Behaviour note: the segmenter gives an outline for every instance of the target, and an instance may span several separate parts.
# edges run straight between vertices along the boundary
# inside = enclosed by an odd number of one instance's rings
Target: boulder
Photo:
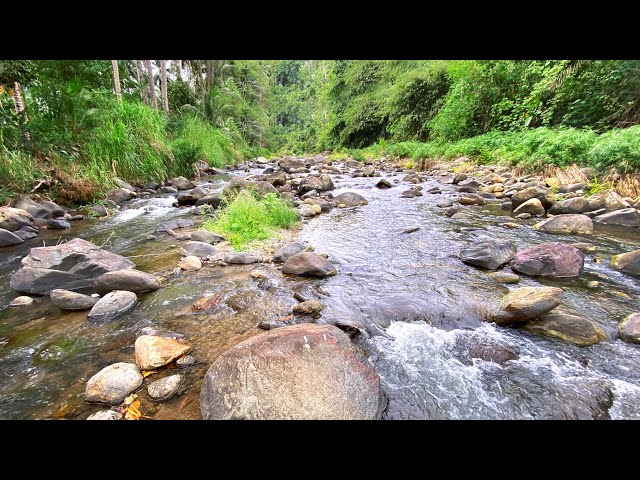
[[[533,198],[537,198],[541,203],[543,207],[547,210],[556,202],[553,193],[548,188],[540,186],[532,186],[523,189],[512,196],[511,199],[514,209],[517,209],[520,205]]]
[[[208,420],[227,419],[331,419],[371,420],[380,418],[384,403],[379,378],[372,366],[352,343],[347,335],[332,325],[300,324],[267,331],[236,344],[216,359],[205,376],[201,392],[201,407],[203,418]]]
[[[249,183],[243,178],[238,176],[232,176],[224,188],[223,195],[232,196],[240,191],[249,187]]]
[[[121,188],[117,188],[119,189],[114,189],[107,191],[106,195],[107,199],[117,204],[121,204],[129,200],[135,196],[135,193],[129,190]]]
[[[362,196],[354,192],[345,192],[338,195],[333,198],[334,203],[339,206],[343,205],[346,207],[351,207],[368,204],[368,201]]]
[[[298,187],[298,194],[303,195],[309,192],[314,191],[318,192],[322,191],[323,187],[322,182],[319,177],[313,176],[310,175],[304,178]]]
[[[640,226],[640,215],[636,208],[626,208],[624,209],[616,210],[593,217],[593,222],[608,225],[614,225],[630,227],[636,227]]]
[[[111,272],[106,273],[96,278],[94,283],[94,287],[97,292],[103,294],[115,290],[125,290],[136,293],[142,293],[158,289],[160,285],[158,280],[154,275],[136,270],[130,269]]]
[[[324,174],[319,177],[321,182],[322,188],[318,191],[329,191],[335,189],[335,187],[331,178],[329,175]]]
[[[194,188],[195,188],[195,184],[186,178],[182,176],[178,176],[180,177],[173,178],[172,181],[172,185],[179,190],[190,190]]]
[[[37,237],[39,230],[36,229],[36,227],[24,226],[19,229],[12,232],[10,232],[14,234],[24,241],[33,238]]]
[[[202,264],[199,258],[195,256],[186,256],[179,262],[178,267],[183,270],[188,271],[194,271],[202,269]]]
[[[516,253],[516,247],[514,243],[510,241],[504,241],[488,238],[483,238],[460,250],[460,257],[463,262],[488,269],[493,270],[510,261]]]
[[[88,315],[89,320],[106,321],[111,320],[133,308],[137,302],[137,297],[135,293],[118,289],[117,291],[113,291],[100,298],[91,309]]]
[[[213,246],[208,243],[203,242],[199,241],[188,241],[183,245],[181,250],[183,255],[187,256],[206,257],[218,254],[217,253],[217,249]]]
[[[617,270],[636,277],[640,277],[640,249],[613,256],[611,259],[611,266]]]
[[[308,300],[297,304],[293,306],[293,313],[297,314],[306,315],[319,315],[324,308],[324,306],[321,302],[314,300]]]
[[[458,202],[462,205],[485,205],[487,202],[485,198],[477,194],[473,193],[464,193],[458,198]]]
[[[258,181],[250,184],[255,190],[257,192],[261,195],[265,195],[269,193],[273,193],[279,196],[279,192],[270,182],[264,181]]]
[[[7,230],[0,228],[0,247],[9,246],[19,244],[25,241],[19,236]]]
[[[119,362],[106,367],[90,378],[86,385],[85,394],[85,400],[89,402],[96,402],[105,403],[113,405],[119,404],[131,393],[140,387],[143,382],[143,377],[140,373],[138,368],[135,364],[129,363]]]
[[[302,252],[291,256],[285,261],[282,270],[283,273],[296,275],[313,276],[325,277],[334,275],[337,273],[335,267],[325,258],[313,252]]]
[[[258,263],[260,260],[260,258],[254,255],[244,252],[239,253],[234,253],[227,255],[224,259],[225,263],[230,264],[247,264]]]
[[[635,343],[640,343],[640,313],[634,313],[624,318],[620,323],[618,327],[620,338],[625,341]]]
[[[86,310],[92,308],[97,303],[98,298],[62,289],[53,289],[50,294],[50,298],[53,304],[64,310]]]
[[[178,189],[174,187],[170,186],[162,186],[159,190],[163,193],[174,194],[178,192]]]
[[[310,218],[316,216],[316,212],[314,208],[313,209],[311,205],[305,204],[303,204],[298,207],[297,211],[300,216],[304,218]]]
[[[148,387],[148,394],[151,399],[157,401],[167,400],[177,393],[181,385],[183,378],[181,374],[175,374],[152,382]]]
[[[137,365],[143,370],[152,370],[170,363],[191,351],[191,346],[179,342],[173,339],[160,336],[150,335],[142,335],[135,340],[135,356]]]
[[[588,216],[579,214],[560,214],[541,221],[533,226],[534,229],[543,232],[557,234],[591,234],[593,231],[593,221]]]
[[[12,232],[20,229],[25,226],[33,227],[33,222],[34,218],[31,214],[24,210],[16,208],[4,207],[0,207],[0,228]]]
[[[533,216],[541,216],[545,214],[545,209],[541,202],[538,198],[532,198],[520,204],[514,211],[515,214],[527,213]]]
[[[28,212],[32,216],[36,218],[47,219],[52,219],[53,216],[49,208],[47,208],[39,203],[35,201],[26,195],[22,195],[14,204],[14,208],[23,210]],[[65,213],[62,210],[62,214],[57,216],[61,216]]]
[[[555,204],[549,209],[549,213],[554,215],[567,214],[580,214],[591,210],[587,198],[583,197],[576,197],[560,201]]]
[[[289,244],[278,249],[274,255],[273,260],[275,262],[281,263],[286,261],[287,259],[296,254],[304,251],[306,247],[300,242],[295,241]]]
[[[178,205],[182,206],[186,206],[195,205],[198,199],[191,191],[181,191],[176,195],[176,199],[178,203]]]
[[[48,294],[52,289],[60,288],[75,291],[79,289],[89,289],[93,287],[95,278],[105,273],[119,270],[128,269],[134,266],[133,262],[119,255],[104,250],[85,240],[77,238],[70,241],[53,246],[32,248],[27,256],[21,260],[23,267],[13,274],[11,278],[10,287],[16,291],[39,295]]]
[[[532,276],[544,276],[554,278],[574,277],[579,275],[583,267],[584,261],[584,254],[579,250],[567,244],[556,242],[544,243],[518,252],[512,262],[512,270]]]
[[[278,160],[278,164],[287,174],[293,169],[304,168],[305,166],[304,159],[285,158]]]
[[[274,174],[267,177],[267,181],[271,183],[274,187],[284,186],[286,183],[287,178],[285,173],[284,172],[280,172],[275,174]]]
[[[563,312],[559,312],[553,311],[542,316],[537,320],[533,322],[525,324],[522,328],[533,333],[558,338],[582,346],[587,346],[592,345],[606,338],[606,334],[601,328],[591,321],[585,318]]]
[[[508,324],[522,322],[537,318],[547,313],[559,305],[561,301],[563,292],[562,289],[554,287],[523,287],[512,290],[504,296],[493,310],[489,321],[501,324]]]
[[[221,197],[217,194],[210,194],[200,197],[195,203],[196,206],[209,205],[215,209],[221,205],[222,201]]]
[[[192,232],[191,236],[191,240],[194,241],[203,242],[209,244],[216,244],[225,241],[223,237],[215,233],[205,230],[196,230]]]
[[[587,211],[592,211],[601,209],[605,209],[607,211],[612,211],[629,208],[630,204],[622,197],[612,190],[606,190],[588,197],[588,206]]]

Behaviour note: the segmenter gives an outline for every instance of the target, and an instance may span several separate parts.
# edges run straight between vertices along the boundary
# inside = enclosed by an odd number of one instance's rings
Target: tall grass
[[[234,147],[230,138],[219,129],[212,127],[207,121],[189,114],[181,123],[176,137],[171,144],[174,156],[179,161],[186,164],[191,164],[198,160],[206,160],[210,166],[221,168],[226,165],[235,163],[241,159],[241,155]]]
[[[14,192],[27,192],[32,189],[35,181],[40,178],[44,177],[41,169],[37,167],[35,161],[22,151],[16,150],[9,150],[0,145],[0,184],[0,204],[4,204],[8,198],[12,196]]]
[[[273,193],[268,194],[261,198],[258,194],[246,191],[242,191],[232,199],[228,197],[224,199],[224,205],[213,217],[204,223],[204,228],[222,235],[238,250],[243,250],[252,242],[258,240],[264,240],[272,236],[276,228],[290,229],[298,222],[299,218],[297,213],[288,204]]]

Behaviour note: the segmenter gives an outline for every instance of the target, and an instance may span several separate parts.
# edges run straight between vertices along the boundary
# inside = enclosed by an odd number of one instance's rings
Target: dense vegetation
[[[640,112],[640,61],[585,61],[579,60],[527,61],[235,61],[231,60],[117,61],[115,70],[111,61],[48,61],[0,61],[0,200],[13,193],[37,190],[70,201],[85,202],[111,186],[116,175],[131,182],[157,181],[173,175],[190,175],[195,160],[204,160],[217,167],[260,155],[316,153],[328,149],[360,159],[381,154],[421,159],[466,155],[480,161],[504,160],[534,167],[549,163],[561,166],[577,163],[601,169],[613,167],[624,173],[640,168]]]

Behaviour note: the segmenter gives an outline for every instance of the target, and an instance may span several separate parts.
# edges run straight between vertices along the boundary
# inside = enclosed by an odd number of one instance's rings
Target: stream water
[[[407,184],[381,190],[374,187],[379,178],[353,178],[334,174],[335,194],[353,190],[368,199],[369,204],[353,209],[336,209],[305,222],[298,239],[309,242],[320,253],[327,253],[339,274],[322,280],[285,277],[271,264],[203,268],[200,272],[176,273],[180,242],[164,234],[151,240],[156,224],[180,217],[193,218],[193,208],[174,208],[172,194],[134,201],[114,217],[75,222],[68,231],[43,231],[38,237],[18,246],[4,248],[0,255],[0,309],[17,295],[9,290],[9,279],[30,247],[80,237],[133,260],[138,269],[164,275],[163,288],[139,296],[140,301],[132,312],[102,325],[86,321],[86,312],[64,313],[43,297],[30,307],[0,310],[0,419],[84,418],[102,408],[83,401],[85,382],[100,369],[116,361],[134,362],[133,343],[144,328],[175,332],[187,336],[198,364],[181,370],[186,375],[185,392],[173,399],[156,405],[140,390],[143,415],[152,418],[201,419],[199,404],[200,383],[209,365],[230,345],[263,331],[256,327],[261,320],[281,320],[289,315],[295,289],[326,304],[320,321],[346,320],[361,326],[364,332],[354,340],[366,351],[379,374],[389,402],[384,419],[505,419],[640,418],[640,347],[615,339],[586,347],[480,321],[487,306],[515,287],[498,284],[482,270],[461,263],[456,254],[472,239],[482,235],[513,240],[520,249],[548,241],[591,242],[598,250],[586,255],[584,272],[578,279],[545,281],[523,276],[517,286],[558,285],[565,290],[562,307],[594,320],[614,337],[619,319],[636,310],[640,283],[608,267],[611,255],[640,248],[640,239],[633,233],[608,229],[589,236],[553,235],[537,232],[526,226],[510,229],[499,225],[512,219],[495,204],[468,208],[469,218],[449,219],[436,204],[450,197],[454,189],[430,179],[424,182],[425,196],[410,199],[400,197]],[[518,357],[501,364],[468,355],[471,348],[493,347],[507,346]],[[215,297],[213,308],[202,312],[191,309],[193,302],[204,297]],[[260,281],[252,280],[248,273],[257,267],[269,277]],[[432,196],[425,191],[438,184],[444,193]],[[393,183],[405,174],[385,174]],[[225,180],[213,177],[212,184],[221,188]],[[415,225],[421,229],[409,234],[402,231]]]

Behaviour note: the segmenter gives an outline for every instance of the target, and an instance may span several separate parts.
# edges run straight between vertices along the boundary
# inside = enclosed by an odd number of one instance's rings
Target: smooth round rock
[[[10,302],[9,307],[15,307],[28,306],[33,304],[34,303],[34,299],[28,296],[20,296],[15,298]]]
[[[520,279],[518,275],[508,272],[493,272],[488,275],[494,280],[499,283],[512,284],[519,283]]]
[[[226,264],[247,264],[258,263],[260,260],[260,258],[254,255],[244,252],[240,253],[233,253],[226,256],[224,260]]]
[[[73,311],[78,310],[86,310],[91,308],[98,302],[98,298],[93,297],[62,289],[53,289],[50,294],[50,298],[53,304],[64,310],[69,310]]]
[[[275,262],[281,263],[285,261],[292,256],[305,250],[305,246],[300,242],[295,241],[289,244],[278,249],[274,255],[273,260]]]
[[[128,311],[133,308],[137,301],[136,293],[120,290],[109,293],[97,301],[89,313],[87,318],[94,320],[110,320]]]
[[[284,264],[282,270],[283,273],[296,275],[315,276],[324,277],[334,275],[337,273],[335,267],[325,258],[313,252],[301,252],[288,258]]]
[[[178,265],[182,270],[189,271],[194,271],[202,269],[202,263],[198,257],[190,255],[190,256],[185,257],[180,261]]]
[[[142,293],[158,289],[160,285],[158,280],[154,275],[133,269],[125,269],[106,273],[96,278],[94,285],[97,292],[101,294],[116,290],[124,290],[136,293]]]
[[[121,403],[127,396],[141,386],[143,382],[143,377],[140,373],[138,366],[132,363],[119,362],[106,367],[90,378],[86,385],[85,394],[85,400],[89,402],[96,402],[107,403],[113,405]]]
[[[194,256],[202,258],[205,257],[212,256],[217,254],[217,249],[213,246],[208,243],[197,241],[187,241],[182,247],[182,253],[186,256]]]
[[[593,231],[593,223],[592,219],[585,215],[577,214],[562,214],[544,220],[532,226],[536,230],[548,233],[561,234],[591,234]]]
[[[223,237],[215,233],[205,230],[196,230],[191,233],[191,240],[196,241],[203,242],[209,244],[215,244],[224,241]]]
[[[563,293],[562,289],[554,287],[523,287],[512,290],[502,298],[494,310],[490,320],[499,324],[507,324],[527,321],[541,316],[550,311],[559,305],[561,301]]]
[[[636,343],[640,343],[640,313],[633,313],[622,320],[618,327],[619,329],[620,338],[628,342]]]
[[[182,375],[176,374],[152,382],[148,387],[148,393],[151,399],[158,401],[169,399],[177,393],[179,389],[183,379]]]
[[[333,198],[334,202],[338,205],[345,205],[345,207],[350,207],[364,205],[368,204],[367,199],[360,195],[354,192],[345,192],[338,195]]]

